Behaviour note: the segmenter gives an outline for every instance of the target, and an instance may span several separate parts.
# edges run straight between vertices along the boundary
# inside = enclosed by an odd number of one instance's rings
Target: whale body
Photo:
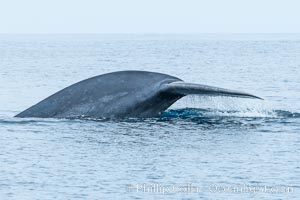
[[[80,117],[97,118],[125,118],[129,117],[140,118],[157,117],[179,99],[187,95],[195,94],[196,95],[219,96],[225,96],[245,98],[260,98],[251,94],[237,91],[204,85],[191,83],[187,83],[176,77],[161,73],[142,71],[120,71],[101,75],[84,80],[74,84],[52,95],[15,116],[18,117],[56,118],[76,118]]]

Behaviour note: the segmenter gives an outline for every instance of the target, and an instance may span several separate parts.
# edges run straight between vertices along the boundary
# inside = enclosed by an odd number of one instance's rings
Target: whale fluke
[[[121,71],[101,75],[84,80],[74,84],[52,95],[15,116],[18,117],[60,118],[75,118],[79,117],[100,118],[117,118],[136,117],[140,118],[153,117],[157,117],[179,99],[187,95],[195,94],[196,95],[221,96],[226,96],[246,98],[253,98],[262,99],[258,97],[247,93],[209,86],[184,82],[179,78],[165,74],[142,71]]]
[[[216,87],[206,85],[190,83],[180,82],[171,82],[173,83],[166,84],[164,89],[165,91],[170,93],[182,95],[184,96],[193,94],[197,95],[216,96],[225,96],[243,98],[248,98],[259,99],[263,100],[263,99],[257,96],[248,93],[232,90]]]

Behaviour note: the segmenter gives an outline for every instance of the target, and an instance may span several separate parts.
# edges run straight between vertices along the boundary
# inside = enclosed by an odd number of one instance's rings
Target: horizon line
[[[177,32],[172,32],[166,33],[168,32],[163,33],[157,32],[106,32],[108,33],[100,32],[94,32],[96,33],[88,32],[52,32],[48,33],[44,32],[27,32],[21,33],[23,32],[14,33],[16,32],[6,33],[1,33],[0,31],[0,35],[54,35],[58,34],[62,35],[77,34],[98,35],[229,35],[233,34],[244,35],[255,35],[259,34],[264,35],[272,34],[277,35],[296,35],[300,34],[300,32],[209,32],[195,33],[189,32],[191,33],[185,32],[181,32],[183,33]]]

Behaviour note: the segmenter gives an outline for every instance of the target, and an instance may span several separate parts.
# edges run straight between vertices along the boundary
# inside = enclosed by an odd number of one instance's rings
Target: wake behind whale
[[[204,85],[184,82],[179,78],[165,74],[143,71],[121,71],[101,75],[84,80],[74,84],[56,93],[18,114],[16,117],[60,118],[76,118],[80,117],[97,118],[128,118],[126,117],[142,118],[157,117],[174,103],[181,98],[188,95],[223,96],[246,98],[253,98],[262,99],[254,95],[242,92]]]

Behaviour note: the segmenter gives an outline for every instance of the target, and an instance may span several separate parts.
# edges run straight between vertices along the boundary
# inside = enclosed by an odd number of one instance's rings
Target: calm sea
[[[297,199],[300,194],[300,35],[216,35],[0,35],[0,199],[44,199],[206,199],[245,199],[249,198],[272,199]],[[36,119],[17,119],[14,115],[57,91],[78,81],[111,71],[128,70],[145,70],[170,74],[186,81],[245,91],[264,98],[264,101],[229,98],[211,98],[195,96],[184,98],[176,103],[159,118],[142,120],[130,119],[119,121],[100,120]]]

